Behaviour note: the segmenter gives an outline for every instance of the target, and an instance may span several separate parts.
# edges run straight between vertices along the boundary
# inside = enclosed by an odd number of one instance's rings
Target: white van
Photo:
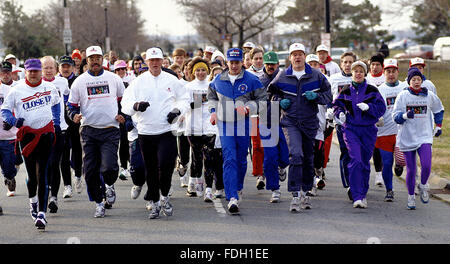
[[[441,61],[442,59],[441,50],[443,46],[450,46],[450,37],[441,37],[437,39],[434,45],[433,52],[433,56],[435,60]]]

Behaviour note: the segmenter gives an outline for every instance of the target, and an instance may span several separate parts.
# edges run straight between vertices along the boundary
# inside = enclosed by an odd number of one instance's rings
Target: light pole
[[[109,33],[108,20],[108,14],[107,1],[105,0],[105,10],[104,8],[105,14],[105,46],[106,52],[109,52],[111,50],[110,41]]]
[[[70,46],[72,42],[72,33],[70,25],[70,14],[69,10],[67,6],[67,0],[63,0],[64,12],[65,13],[64,18],[64,24],[63,41],[65,45],[66,53],[66,55],[69,55],[70,51]]]

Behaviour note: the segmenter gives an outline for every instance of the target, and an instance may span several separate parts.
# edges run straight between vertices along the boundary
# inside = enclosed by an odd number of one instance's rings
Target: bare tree
[[[240,47],[247,41],[252,39],[266,30],[273,27],[273,16],[276,9],[282,0],[273,1],[269,0],[260,1],[252,0],[230,0],[226,1],[216,0],[177,0],[177,3],[184,8],[184,12],[188,18],[189,22],[193,23],[199,34],[216,46],[221,47],[223,43],[222,36],[229,35],[233,38],[237,37],[237,42]]]

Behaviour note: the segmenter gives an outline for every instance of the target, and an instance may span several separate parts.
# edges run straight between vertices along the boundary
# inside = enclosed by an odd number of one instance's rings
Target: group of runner
[[[73,197],[72,174],[73,169],[75,192],[81,193],[84,178],[90,201],[95,204],[94,218],[103,218],[116,201],[115,183],[119,177],[124,180],[132,178],[131,199],[137,199],[146,183],[147,191],[144,197],[150,219],[173,215],[173,206],[170,201],[173,173],[176,168],[181,184],[189,197],[202,197],[206,203],[224,197],[228,202],[227,208],[230,214],[239,214],[243,195],[249,149],[258,190],[272,191],[271,204],[281,200],[280,182],[287,180],[287,191],[293,196],[288,211],[295,212],[312,208],[311,197],[326,186],[325,169],[328,163],[334,128],[340,145],[340,172],[342,181],[354,208],[366,208],[370,174],[370,158],[374,159],[377,185],[385,185],[387,203],[394,200],[392,180],[394,167],[398,175],[406,165],[406,183],[408,190],[407,208],[415,210],[416,152],[420,156],[421,174],[418,190],[422,202],[428,203],[428,179],[431,169],[431,149],[433,138],[441,135],[444,109],[433,84],[423,74],[426,64],[422,58],[411,59],[406,81],[400,81],[398,62],[377,53],[366,62],[358,59],[354,53],[346,52],[341,57],[339,65],[332,61],[328,47],[320,45],[309,56],[303,43],[293,43],[289,49],[289,66],[281,69],[277,54],[247,41],[242,48],[231,48],[224,54],[213,47],[199,50],[192,59],[184,49],[176,49],[171,56],[165,56],[162,49],[154,47],[129,61],[120,60],[115,52],[104,53],[100,47],[92,46],[83,51],[75,50],[71,56],[63,56],[57,61],[51,56],[25,60],[22,78],[11,76],[17,60],[12,54],[2,63],[0,92],[3,127],[0,131],[0,147],[1,165],[9,197],[15,195],[17,169],[24,160],[26,166],[30,212],[34,226],[43,231],[47,225],[46,212],[58,213],[58,194],[62,175],[64,188],[63,199]]]

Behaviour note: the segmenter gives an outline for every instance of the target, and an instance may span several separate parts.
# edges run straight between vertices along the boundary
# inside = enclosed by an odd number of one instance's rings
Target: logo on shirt
[[[248,86],[246,84],[242,84],[238,87],[238,90],[241,94],[245,94],[248,90]]]
[[[96,86],[88,86],[87,88],[87,92],[90,100],[91,99],[95,98],[99,98],[108,97],[104,95],[109,95],[110,93],[109,85],[98,85]]]
[[[42,97],[47,96],[51,94],[51,91],[46,91],[48,92],[42,92],[44,93],[38,92],[32,96],[25,98],[22,99],[22,102],[28,102],[32,100],[41,98]]]
[[[407,105],[406,110],[407,108],[407,112],[411,110],[413,110],[415,115],[426,115],[427,113],[427,105]]]
[[[386,99],[386,103],[387,107],[393,107],[394,103],[395,105],[396,97],[389,97],[387,98]]]
[[[23,103],[22,108],[26,111],[32,111],[38,108],[40,108],[47,105],[51,103],[52,96],[51,95],[51,91],[41,93],[40,91],[32,96],[21,99]]]

